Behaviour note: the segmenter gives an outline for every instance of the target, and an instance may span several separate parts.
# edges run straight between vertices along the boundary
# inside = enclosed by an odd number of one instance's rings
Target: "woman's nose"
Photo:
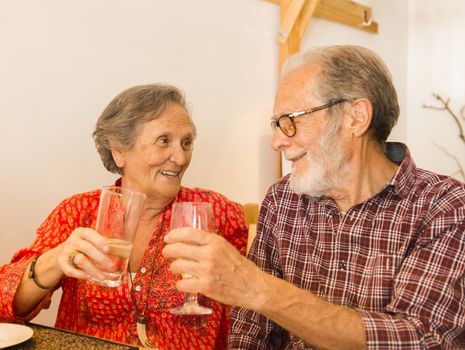
[[[187,160],[187,152],[180,146],[174,148],[173,150],[170,159],[173,162],[177,165],[181,166],[185,164]]]

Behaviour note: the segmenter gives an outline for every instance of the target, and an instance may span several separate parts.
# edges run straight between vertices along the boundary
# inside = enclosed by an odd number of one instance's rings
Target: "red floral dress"
[[[121,287],[114,288],[102,287],[88,281],[65,277],[57,287],[63,290],[55,326],[68,330],[111,340],[140,346],[136,329],[136,319],[143,309],[148,322],[146,328],[150,343],[161,349],[225,349],[230,324],[228,307],[203,296],[199,296],[199,303],[213,309],[213,314],[206,316],[179,316],[170,314],[169,309],[183,304],[183,293],[176,291],[175,284],[179,276],[171,274],[168,261],[160,254],[164,245],[163,238],[169,231],[172,204],[176,202],[189,201],[212,203],[216,223],[219,233],[244,254],[246,248],[247,230],[241,205],[230,201],[222,195],[209,190],[181,188],[176,198],[159,217],[154,233],[133,281],[132,297],[127,277]],[[65,241],[73,230],[78,227],[95,227],[100,190],[76,195],[65,200],[54,210],[37,231],[37,238],[30,247],[19,251],[15,254],[10,264],[0,267],[0,321],[31,320],[43,308],[48,307],[53,291],[51,291],[29,315],[23,318],[15,316],[13,310],[13,299],[26,267],[33,257],[52,248]]]

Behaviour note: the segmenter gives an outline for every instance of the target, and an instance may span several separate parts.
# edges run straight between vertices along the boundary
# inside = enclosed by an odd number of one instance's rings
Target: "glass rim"
[[[114,193],[118,195],[122,195],[125,193],[134,196],[141,196],[145,198],[146,200],[147,196],[145,193],[128,188],[114,185],[110,185],[106,186],[102,186],[101,191],[102,194],[104,190],[105,191],[113,193]]]

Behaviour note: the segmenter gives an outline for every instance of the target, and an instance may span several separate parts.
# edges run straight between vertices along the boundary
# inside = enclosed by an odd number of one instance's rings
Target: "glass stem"
[[[187,304],[197,304],[197,293],[185,293],[185,298],[184,303]]]

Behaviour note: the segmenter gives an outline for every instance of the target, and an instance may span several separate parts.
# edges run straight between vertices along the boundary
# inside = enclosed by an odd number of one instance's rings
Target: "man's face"
[[[326,109],[309,114],[304,114],[293,119],[297,130],[294,136],[288,137],[278,128],[273,138],[272,144],[274,149],[282,151],[286,159],[292,162],[291,187],[296,193],[304,193],[314,197],[320,197],[326,193],[339,181],[340,171],[344,168],[345,160],[345,153],[339,138],[339,127],[327,114]],[[315,79],[318,73],[318,67],[313,65],[297,70],[282,78],[279,85],[275,103],[273,120],[277,120],[281,115],[321,105],[329,101],[322,101],[315,97]]]

